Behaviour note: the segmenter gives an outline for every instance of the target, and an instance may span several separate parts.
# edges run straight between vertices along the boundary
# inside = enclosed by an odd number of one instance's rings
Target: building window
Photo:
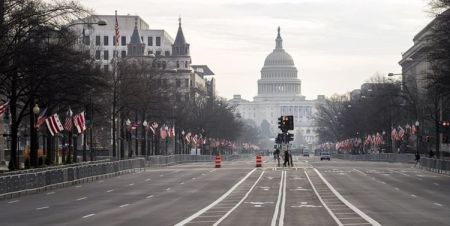
[[[188,63],[189,62],[185,61],[185,68],[188,68]]]
[[[160,56],[161,55],[161,51],[156,51],[156,56]]]
[[[189,93],[185,93],[185,101],[188,101],[189,99]]]
[[[95,46],[96,44],[96,46],[100,46],[100,36],[96,36]]]
[[[103,68],[105,73],[107,73],[109,70],[109,66],[110,65],[106,64],[102,67],[105,67]]]
[[[141,36],[141,42],[144,42],[143,36]]]
[[[162,68],[165,69],[166,69],[166,61],[162,61]]]
[[[122,36],[121,39],[121,44],[122,46],[126,46],[126,36]]]
[[[96,50],[95,57],[96,60],[100,60],[100,54],[101,56],[100,50]]]
[[[126,57],[126,51],[124,50],[122,51],[121,52],[121,57],[124,58]]]
[[[104,36],[104,38],[103,42],[104,46],[108,46],[109,44],[109,37],[108,36]]]
[[[153,37],[148,37],[148,46],[153,46]]]
[[[153,53],[153,51],[148,51],[148,55],[154,54]]]
[[[176,87],[181,87],[181,83],[180,79],[177,79],[176,82]]]
[[[189,87],[189,79],[185,79],[185,87]]]
[[[161,46],[161,37],[156,37],[156,46]]]
[[[105,50],[103,56],[104,54],[104,60],[109,60],[109,51],[107,50]]]
[[[170,56],[170,51],[165,51],[165,56]]]
[[[83,43],[86,45],[90,45],[90,37],[88,36],[84,36]]]
[[[178,60],[176,63],[177,68],[181,67],[180,66],[180,64]]]

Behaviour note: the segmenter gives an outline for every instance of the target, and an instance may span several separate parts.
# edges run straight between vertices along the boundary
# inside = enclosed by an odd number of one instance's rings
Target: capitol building
[[[266,58],[263,66],[261,70],[261,78],[257,81],[258,89],[258,94],[252,102],[241,98],[241,95],[234,95],[233,99],[229,100],[230,104],[236,107],[236,113],[239,113],[243,119],[248,119],[253,120],[259,127],[264,120],[268,122],[275,133],[279,133],[278,124],[278,118],[283,115],[294,115],[295,136],[294,139],[299,139],[303,141],[304,145],[310,146],[316,144],[317,140],[316,128],[314,124],[313,116],[316,111],[316,103],[325,97],[320,95],[316,100],[307,100],[301,94],[301,81],[298,77],[298,72],[293,59],[283,48],[283,40],[280,33],[280,28],[278,28],[275,49]]]

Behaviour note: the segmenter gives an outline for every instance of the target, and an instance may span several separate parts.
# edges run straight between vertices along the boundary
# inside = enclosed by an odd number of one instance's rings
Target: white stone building
[[[280,34],[280,28],[278,28],[278,34],[276,40],[276,48],[266,58],[261,73],[261,79],[258,80],[258,94],[253,101],[243,100],[240,95],[234,95],[233,99],[229,100],[229,103],[235,106],[237,111],[243,119],[252,119],[259,127],[264,120],[269,123],[274,131],[279,131],[278,126],[278,118],[283,115],[294,115],[295,134],[301,133],[307,144],[314,145],[317,141],[316,126],[315,128],[313,117],[316,111],[316,106],[317,100],[307,100],[301,94],[301,82],[297,75],[298,71],[291,56],[283,49],[282,43],[283,41]],[[322,95],[317,98],[324,98]],[[300,139],[296,137],[293,139]]]

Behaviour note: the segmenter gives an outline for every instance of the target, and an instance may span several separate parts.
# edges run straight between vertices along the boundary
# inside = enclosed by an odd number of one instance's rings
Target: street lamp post
[[[35,167],[39,166],[38,165],[38,145],[39,147],[37,133],[38,133],[37,129],[35,126],[37,117],[40,111],[38,104],[35,104],[33,108],[32,109],[32,115],[30,115],[30,163]],[[29,105],[32,106],[32,105],[33,104]]]
[[[147,148],[147,128],[148,124],[147,120],[144,120],[142,124],[144,128],[144,135],[143,140],[144,138],[143,146],[141,152],[142,155],[143,153],[146,157],[148,155]]]
[[[132,157],[131,140],[131,133],[132,132],[128,131],[131,124],[130,118],[129,120],[128,118],[125,122],[126,126],[126,138],[125,138],[127,142],[128,156],[128,157]]]
[[[419,143],[420,141],[419,139],[420,135],[419,137],[420,128],[419,130],[420,122],[418,120],[415,122],[416,130],[417,128],[416,137],[416,154],[421,154],[419,153],[420,149],[419,150],[420,143]]]

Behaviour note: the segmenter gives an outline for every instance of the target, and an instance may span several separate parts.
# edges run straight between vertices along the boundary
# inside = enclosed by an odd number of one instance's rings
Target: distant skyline
[[[218,94],[229,99],[235,94],[241,94],[243,98],[250,100],[257,95],[257,81],[266,56],[275,48],[276,28],[280,25],[284,49],[292,56],[299,71],[298,75],[302,82],[302,94],[312,100],[318,95],[330,96],[336,93],[342,94],[357,88],[377,72],[386,75],[391,72],[398,73],[402,70],[398,63],[402,53],[411,47],[413,37],[433,19],[428,11],[427,0],[292,0],[288,1],[268,0],[168,0],[164,1],[142,0],[78,0],[82,4],[97,13],[113,15],[116,9],[119,15],[139,15],[149,24],[151,29],[164,29],[175,38],[178,22],[178,17],[181,16],[183,29],[187,42],[191,44],[192,64],[207,64],[216,75],[216,86]]]

